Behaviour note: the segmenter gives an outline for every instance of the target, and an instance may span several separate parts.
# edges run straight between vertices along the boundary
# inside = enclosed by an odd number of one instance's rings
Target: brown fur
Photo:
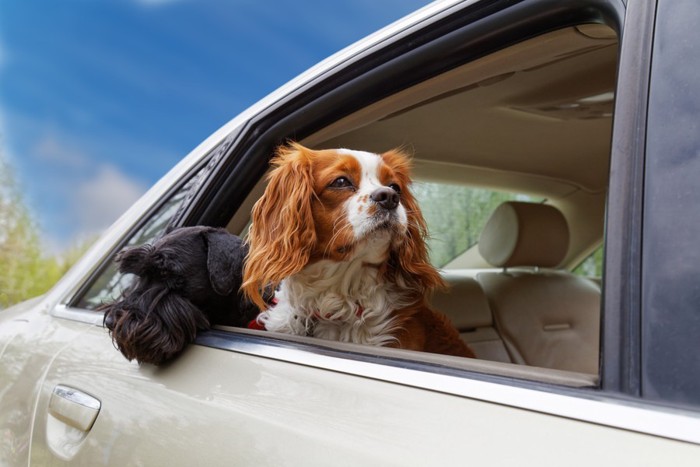
[[[399,343],[398,348],[422,351],[447,355],[475,358],[475,354],[461,339],[456,329],[445,315],[430,308],[425,302],[416,304],[410,308],[396,311],[399,314],[406,315],[402,327],[397,336]]]

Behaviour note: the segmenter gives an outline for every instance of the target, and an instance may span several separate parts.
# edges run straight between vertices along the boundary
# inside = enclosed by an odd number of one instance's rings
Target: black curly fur
[[[176,229],[151,245],[143,245],[124,249],[116,257],[120,272],[136,274],[137,278],[118,301],[100,307],[105,311],[104,322],[115,345],[128,360],[160,365],[179,355],[186,346],[195,339],[197,332],[216,324],[243,327],[257,316],[258,309],[239,292],[242,280],[243,261],[247,253],[247,247],[240,238],[221,229],[199,226]]]

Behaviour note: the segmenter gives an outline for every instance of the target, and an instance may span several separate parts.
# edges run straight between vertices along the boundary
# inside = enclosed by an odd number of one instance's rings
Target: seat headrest
[[[493,320],[487,297],[480,285],[474,278],[464,276],[449,271],[445,271],[441,274],[450,287],[449,292],[436,292],[432,297],[431,303],[434,308],[448,316],[456,328],[460,331],[489,326],[493,326]]]
[[[535,266],[540,267],[557,267],[563,260],[568,250],[569,242],[569,229],[563,214],[557,209],[550,205],[511,201],[501,204],[493,213],[483,230],[479,242],[479,252],[488,263],[496,267]]]

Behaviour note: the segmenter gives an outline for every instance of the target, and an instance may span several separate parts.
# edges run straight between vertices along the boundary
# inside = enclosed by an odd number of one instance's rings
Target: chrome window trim
[[[97,326],[102,326],[104,313],[99,311],[94,311],[77,308],[73,308],[61,303],[54,306],[51,315],[55,317]]]

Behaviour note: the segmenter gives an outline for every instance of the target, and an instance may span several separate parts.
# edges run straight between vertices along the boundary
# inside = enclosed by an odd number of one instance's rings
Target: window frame
[[[641,375],[640,367],[641,293],[641,261],[640,256],[642,236],[643,182],[648,92],[656,2],[628,2],[626,10],[624,32],[621,36],[615,107],[613,119],[610,179],[606,215],[606,230],[604,242],[603,299],[601,339],[601,387],[607,392],[630,398],[639,398]]]
[[[249,192],[265,173],[273,148],[289,139],[300,140],[339,119],[374,102],[450,69],[531,37],[565,27],[586,23],[603,23],[615,30],[620,38],[620,49],[636,49],[636,45],[623,32],[626,10],[622,2],[614,0],[588,0],[569,5],[554,0],[482,1],[457,8],[428,26],[420,24],[402,34],[393,44],[379,43],[329,76],[321,75],[258,114],[249,120],[237,143],[218,167],[216,172],[183,217],[184,225],[204,224],[224,227]],[[618,224],[610,215],[629,208],[631,185],[621,185],[621,181],[631,179],[630,173],[637,167],[624,162],[620,170],[612,173],[610,183],[620,185],[622,192],[608,204],[608,226]],[[599,386],[594,390],[625,398],[636,394],[618,390],[618,385],[611,383],[610,372],[604,382],[601,369]],[[637,103],[628,101],[631,94],[616,99],[616,110],[639,111]],[[560,386],[526,382],[553,392],[572,391]],[[608,274],[607,288],[613,288],[629,282]],[[459,370],[463,377],[488,379],[493,376]],[[624,128],[630,121],[616,117],[617,128]],[[229,336],[234,347],[241,334],[232,331]],[[275,346],[269,336],[260,336],[257,346],[265,346],[267,338]],[[631,29],[646,29],[649,23],[632,24]],[[209,341],[205,333],[196,341],[205,346]],[[507,378],[510,385],[524,384],[516,378]],[[391,83],[389,88],[376,86],[376,82]],[[625,269],[627,274],[640,274],[636,269]],[[625,159],[618,149],[612,157]],[[635,179],[635,188],[641,190],[641,180]],[[624,244],[625,256],[634,255],[626,250],[630,245]],[[609,301],[604,301],[603,310],[610,309]],[[608,313],[621,320],[620,312]],[[293,343],[296,348],[304,348],[304,343]],[[396,361],[386,360],[387,365],[396,365]],[[601,335],[601,347],[608,341]],[[349,359],[360,358],[355,354],[348,354]],[[588,390],[578,388],[579,396]],[[626,73],[627,79],[639,79]],[[618,145],[620,141],[613,141],[613,149]],[[426,365],[425,371],[436,371]],[[634,347],[627,340],[623,345]],[[622,134],[629,139],[634,135]],[[220,336],[215,341],[222,343]]]

